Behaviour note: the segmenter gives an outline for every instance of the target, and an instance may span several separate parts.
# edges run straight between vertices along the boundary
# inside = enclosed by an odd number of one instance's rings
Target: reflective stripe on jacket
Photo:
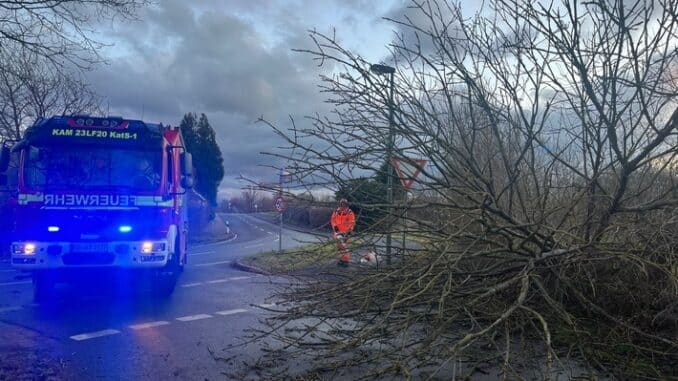
[[[333,229],[341,233],[345,233],[354,229],[355,223],[355,214],[348,208],[345,210],[338,209],[333,212],[331,219],[331,224]]]

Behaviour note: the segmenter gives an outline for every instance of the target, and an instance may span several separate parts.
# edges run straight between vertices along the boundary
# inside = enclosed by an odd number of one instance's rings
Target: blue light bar
[[[47,230],[49,231],[47,232],[57,232],[61,229],[57,226],[48,226]]]
[[[122,225],[119,227],[119,231],[122,233],[127,233],[131,231],[132,229],[132,227],[128,225]]]

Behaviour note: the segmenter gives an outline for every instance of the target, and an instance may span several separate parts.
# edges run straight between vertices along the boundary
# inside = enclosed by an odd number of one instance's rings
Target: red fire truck
[[[35,298],[41,300],[50,294],[55,283],[86,278],[98,278],[100,274],[144,274],[131,279],[148,281],[157,292],[168,296],[173,290],[178,276],[186,262],[186,249],[188,229],[187,206],[187,191],[192,188],[193,180],[191,155],[186,150],[180,129],[116,117],[56,116],[39,120],[27,130],[23,139],[12,146],[3,145],[0,157],[0,173],[6,173],[10,156],[18,157],[17,178],[13,196],[14,221],[10,251],[13,268],[32,271]],[[6,180],[8,176],[0,176],[0,181]]]

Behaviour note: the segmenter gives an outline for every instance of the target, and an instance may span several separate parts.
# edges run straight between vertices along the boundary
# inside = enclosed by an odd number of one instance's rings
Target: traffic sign
[[[275,201],[275,207],[278,212],[281,213],[286,209],[286,204],[284,199],[282,196],[278,196]]]
[[[405,189],[410,189],[416,179],[426,164],[426,160],[419,159],[415,159],[404,157],[395,157],[391,159],[391,163],[396,171],[397,174],[400,179],[402,184]]]

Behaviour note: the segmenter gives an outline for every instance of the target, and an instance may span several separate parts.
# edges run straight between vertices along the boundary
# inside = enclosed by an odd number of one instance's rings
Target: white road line
[[[245,309],[233,309],[231,310],[220,311],[216,312],[216,314],[224,316],[229,315],[246,312],[248,311]]]
[[[208,281],[205,283],[209,284],[212,284],[228,282],[230,280],[228,279],[218,279],[216,280]]]
[[[75,335],[70,337],[72,340],[79,341],[96,338],[104,336],[112,335],[120,333],[120,331],[112,329],[108,329],[94,332]]]
[[[153,321],[155,322],[139,323],[141,324],[130,325],[129,328],[136,330],[138,330],[150,328],[160,326],[168,325],[171,324],[167,321]]]
[[[230,242],[238,238],[238,234],[234,232],[234,236],[230,239],[222,241],[210,243],[201,244],[197,244],[196,247],[197,248],[201,249],[205,249],[210,247],[222,245],[222,244]]]
[[[221,264],[229,264],[233,261],[217,261],[219,262],[202,263],[193,265],[193,267],[200,267],[216,265]]]
[[[0,308],[0,313],[20,310],[23,308],[20,306],[13,306],[11,307],[6,307]]]
[[[262,308],[270,308],[276,306],[276,304],[274,303],[268,303],[264,304],[259,304],[258,306]]]
[[[14,282],[8,282],[0,283],[0,287],[3,286],[9,286],[26,284],[30,284],[33,282],[31,281],[18,281]]]
[[[207,314],[200,314],[196,315],[193,315],[176,318],[176,320],[184,322],[199,320],[204,319],[211,318],[214,316]]]
[[[249,279],[252,277],[248,276],[240,276],[238,277],[232,277],[228,279],[232,281],[238,280]]]
[[[188,283],[180,286],[185,288],[198,286],[204,284],[201,282],[195,282],[193,283]]]
[[[217,252],[213,250],[211,251],[207,251],[192,253],[188,253],[188,255],[193,256],[198,256],[212,254],[216,253]]]

